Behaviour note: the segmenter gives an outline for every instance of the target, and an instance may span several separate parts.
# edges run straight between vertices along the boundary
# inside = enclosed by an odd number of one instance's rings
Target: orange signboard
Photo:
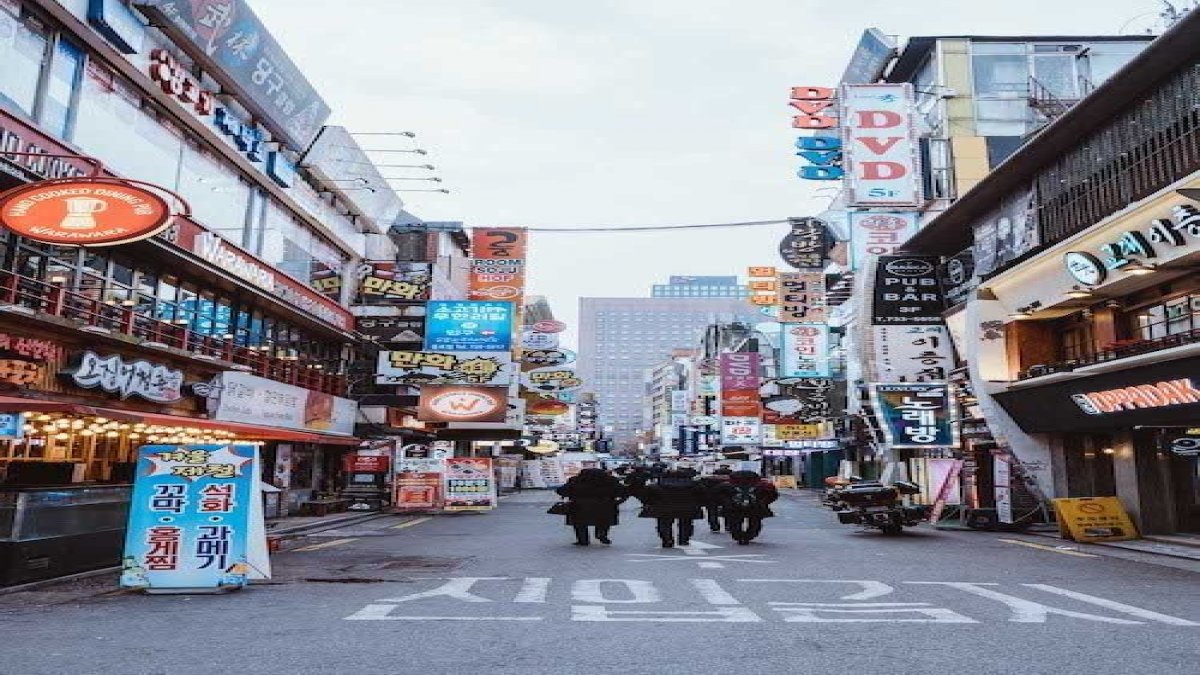
[[[468,284],[468,300],[510,301],[519,304],[524,295],[525,277],[525,259],[527,247],[527,234],[525,228],[474,228],[472,232],[472,258]]]
[[[485,260],[510,259],[522,260],[526,257],[527,235],[525,228],[473,228],[472,233],[472,258]]]
[[[147,238],[159,233],[168,226],[173,216],[171,209],[163,198],[151,190],[110,179],[81,179],[39,182],[21,186],[0,195],[0,224],[26,238],[50,244],[76,246],[111,246]]]

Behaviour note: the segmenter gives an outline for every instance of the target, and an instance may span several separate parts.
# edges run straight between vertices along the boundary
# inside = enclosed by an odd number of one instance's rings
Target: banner
[[[353,304],[366,305],[393,305],[424,301],[430,298],[432,279],[432,263],[420,262],[365,261],[357,267],[358,283]]]
[[[870,384],[871,400],[888,445],[894,448],[928,448],[956,446],[958,442],[956,430],[951,422],[951,402],[947,384],[938,383],[879,384]]]
[[[893,255],[918,229],[919,214],[915,212],[893,213],[858,211],[849,211],[850,246],[851,250],[850,265],[852,269],[859,269],[872,256]]]
[[[491,458],[469,458],[459,457],[446,459],[446,469],[444,475],[444,511],[486,511],[496,507],[497,494]]]
[[[832,375],[829,353],[830,348],[829,329],[828,324],[782,324],[781,358],[780,375],[787,378],[798,377],[811,377],[824,378]]]
[[[924,201],[919,168],[919,149],[914,121],[912,85],[906,83],[893,84],[854,84],[842,86],[840,96],[843,113],[841,120],[844,174],[847,188],[847,202],[850,207],[871,206],[892,206],[921,207]]]
[[[721,422],[721,445],[758,445],[761,441],[761,421],[756,417],[722,417]]]
[[[310,390],[238,371],[225,371],[215,376],[210,382],[191,385],[195,392],[206,397],[207,411],[211,419],[349,436],[353,434],[358,408],[356,401],[321,392]]]
[[[427,352],[470,352],[491,351],[506,352],[511,350],[514,318],[514,305],[510,302],[441,300],[429,302],[427,306],[426,331],[424,347]]]
[[[949,333],[945,326],[929,326],[914,325],[910,326],[871,326],[874,355],[874,379],[885,382],[937,382],[946,381],[955,364]]]
[[[413,511],[423,511],[441,508],[442,503],[441,494],[442,474],[437,472],[401,471],[396,475],[393,504],[395,509],[400,512]]]
[[[823,269],[827,263],[826,257],[832,245],[832,241],[826,222],[816,218],[788,218],[791,230],[780,243],[779,252],[785,263],[794,268],[804,270],[816,270]]]
[[[778,321],[782,323],[822,323],[826,321],[825,278],[823,272],[799,272],[795,273],[780,273],[779,278],[779,314]]]
[[[925,324],[941,324],[945,304],[940,281],[938,256],[882,256],[877,259],[875,285],[873,292],[872,325]]]
[[[457,385],[423,385],[420,389],[418,419],[427,422],[505,422],[508,408],[508,387]]]
[[[258,452],[256,445],[152,445],[139,448],[120,581],[121,588],[199,592],[235,589],[244,586],[249,578],[266,578],[269,574],[259,477]]]
[[[759,369],[760,365],[760,357],[758,353],[752,352],[745,352],[741,353],[724,353],[719,355],[719,365],[722,391],[745,390],[754,390],[756,393],[760,385]]]
[[[433,352],[411,351],[380,351],[375,375],[377,384],[454,384],[509,385],[513,380],[515,368],[510,352]]]

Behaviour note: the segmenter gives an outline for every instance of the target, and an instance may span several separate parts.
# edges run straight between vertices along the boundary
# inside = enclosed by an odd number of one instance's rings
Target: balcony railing
[[[1068,372],[1084,367],[1191,344],[1200,344],[1200,328],[1155,339],[1126,342],[1076,359],[1056,363],[1035,365],[1018,375],[1018,381],[1062,372]]]
[[[145,341],[190,352],[195,356],[207,357],[248,367],[255,375],[304,388],[336,395],[345,395],[347,383],[345,376],[324,373],[298,360],[281,359],[253,348],[236,344],[234,340],[219,338],[193,330],[189,325],[178,325],[143,315],[128,307],[107,303],[99,299],[75,292],[58,285],[0,270],[0,304],[24,307],[38,314],[71,320],[81,329],[90,328],[141,338]]]

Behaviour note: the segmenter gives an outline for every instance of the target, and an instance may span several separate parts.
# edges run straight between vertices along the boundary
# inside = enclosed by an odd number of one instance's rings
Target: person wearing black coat
[[[761,533],[763,519],[774,516],[769,505],[780,497],[777,488],[754,471],[736,471],[731,474],[728,482],[716,489],[722,512],[725,516],[727,525],[734,539],[741,545],[746,545]]]
[[[639,517],[656,519],[658,532],[664,548],[672,548],[676,541],[673,536],[673,527],[678,533],[678,544],[687,545],[694,531],[693,521],[703,518],[701,508],[705,500],[705,494],[703,488],[684,473],[676,471],[670,471],[663,474],[662,478],[656,484],[646,487],[638,497],[645,505]]]
[[[588,468],[568,480],[566,484],[556,489],[558,494],[569,500],[565,524],[574,527],[576,538],[575,545],[587,547],[590,543],[588,527],[593,527],[596,540],[606,545],[612,544],[609,538],[609,529],[619,523],[619,505],[628,498],[627,489],[604,469]]]
[[[728,482],[729,476],[733,473],[731,469],[722,467],[715,470],[709,475],[702,476],[699,481],[705,492],[705,498],[704,509],[711,532],[720,532],[722,528],[720,517],[720,497],[718,488]]]

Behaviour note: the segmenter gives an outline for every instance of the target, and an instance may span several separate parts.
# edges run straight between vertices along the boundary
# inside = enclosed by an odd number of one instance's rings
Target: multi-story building
[[[645,394],[645,371],[666,359],[675,348],[688,348],[696,344],[704,328],[711,324],[739,321],[753,323],[764,318],[742,297],[707,297],[684,296],[645,298],[581,298],[579,371],[582,377],[598,398],[598,425],[615,440],[617,450],[626,449],[643,428],[643,398]]]
[[[748,297],[749,291],[745,285],[739,284],[736,276],[671,276],[667,284],[657,284],[652,287],[651,297]]]

